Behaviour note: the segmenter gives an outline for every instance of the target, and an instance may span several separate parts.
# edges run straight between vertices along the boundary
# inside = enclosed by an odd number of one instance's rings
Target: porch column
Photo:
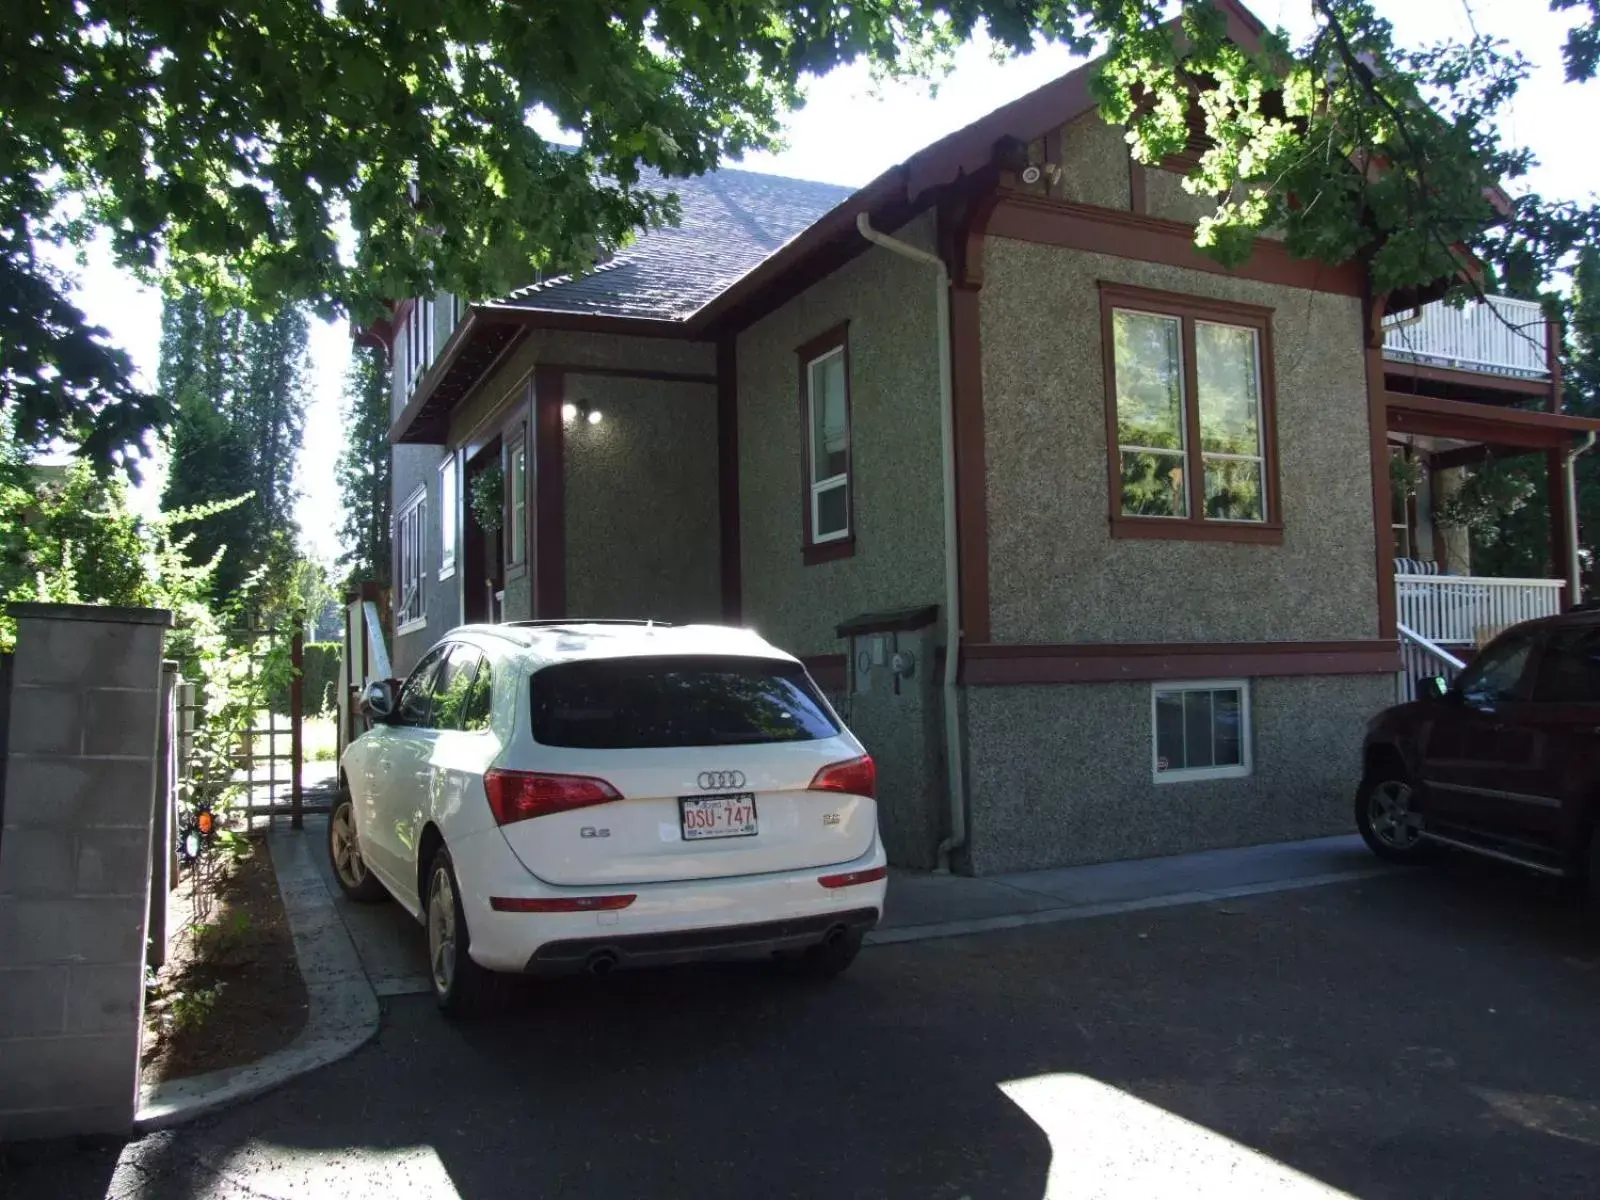
[[[1576,531],[1569,528],[1566,495],[1565,453],[1560,450],[1548,450],[1546,454],[1546,492],[1550,531],[1551,576],[1568,580],[1568,587],[1562,593],[1562,610],[1570,608],[1579,599],[1572,594],[1572,555],[1576,540]]]

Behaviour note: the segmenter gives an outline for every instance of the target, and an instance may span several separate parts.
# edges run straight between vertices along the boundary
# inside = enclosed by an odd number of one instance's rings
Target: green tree
[[[196,522],[188,553],[193,563],[209,562],[220,550],[225,553],[211,579],[219,597],[233,595],[246,578],[267,567],[260,601],[269,606],[281,603],[289,594],[295,550],[293,467],[300,447],[305,405],[306,319],[296,306],[271,319],[255,319],[236,311],[215,312],[191,289],[165,304],[159,387],[176,414],[170,440],[172,457],[163,503],[165,509],[193,508],[244,495],[246,502]]]
[[[388,584],[391,544],[390,448],[388,438],[390,394],[388,374],[382,354],[373,350],[359,349],[353,355],[345,379],[343,417],[347,440],[336,467],[344,514],[340,534],[344,549],[337,564],[345,569],[347,582],[373,580]]]
[[[1166,22],[1159,0],[749,0],[727,5],[694,0],[548,0],[540,4],[245,1],[228,5],[21,2],[0,23],[0,293],[26,299],[0,305],[0,400],[16,409],[18,434],[31,445],[62,435],[102,459],[131,444],[161,408],[128,383],[128,363],[93,336],[35,250],[37,241],[79,242],[103,228],[121,264],[202,291],[214,305],[267,314],[299,300],[367,319],[388,299],[445,292],[483,297],[611,250],[638,228],[673,217],[674,203],[641,187],[641,165],[682,177],[775,142],[782,113],[799,100],[801,78],[864,56],[885,73],[924,73],[980,28],[1004,47],[1023,50],[1039,37],[1108,50],[1094,87],[1105,117],[1132,125],[1136,153],[1147,162],[1184,146],[1196,97],[1209,147],[1190,181],[1196,193],[1231,197],[1197,231],[1200,245],[1227,263],[1241,259],[1259,229],[1280,226],[1298,256],[1368,263],[1379,291],[1435,279],[1456,269],[1459,246],[1489,258],[1504,277],[1542,282],[1600,225],[1595,210],[1523,197],[1503,216],[1484,197],[1487,182],[1520,174],[1527,156],[1500,144],[1489,119],[1514,95],[1527,66],[1487,38],[1408,51],[1366,0],[1311,0],[1318,28],[1300,45],[1270,33],[1259,55],[1228,42],[1223,14],[1207,0],[1184,0],[1181,23]],[[1570,74],[1585,79],[1596,70],[1594,1],[1552,0],[1580,17],[1566,50]],[[527,118],[545,110],[579,139],[574,153],[550,145]],[[339,231],[354,230],[354,253],[340,253]]]

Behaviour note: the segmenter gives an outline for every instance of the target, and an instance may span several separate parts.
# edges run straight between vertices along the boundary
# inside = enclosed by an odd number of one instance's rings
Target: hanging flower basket
[[[478,473],[469,484],[469,504],[475,520],[480,528],[490,533],[499,531],[502,524],[503,502],[503,474],[500,466],[491,466]]]

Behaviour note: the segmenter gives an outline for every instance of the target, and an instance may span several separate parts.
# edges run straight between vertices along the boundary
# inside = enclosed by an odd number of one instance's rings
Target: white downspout
[[[1579,559],[1579,535],[1575,472],[1576,459],[1591,450],[1596,445],[1596,433],[1590,430],[1581,444],[1566,453],[1564,465],[1564,476],[1566,539],[1568,549],[1567,576],[1569,607],[1574,607],[1581,602]]]
[[[940,394],[943,489],[946,639],[943,690],[950,833],[938,846],[938,871],[948,872],[951,852],[964,846],[967,838],[966,799],[964,780],[964,754],[957,702],[962,620],[958,570],[948,272],[944,261],[934,254],[874,230],[867,213],[859,213],[856,227],[865,239],[889,251],[935,268],[937,338]]]

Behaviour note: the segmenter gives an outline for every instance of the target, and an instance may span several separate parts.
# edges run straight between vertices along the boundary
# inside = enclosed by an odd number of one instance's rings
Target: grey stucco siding
[[[744,621],[798,655],[841,652],[833,626],[850,615],[892,607],[943,603],[943,565],[939,388],[933,271],[874,247],[747,329],[737,340],[742,582]],[[849,322],[852,481],[855,546],[854,556],[808,566],[802,562],[802,421],[796,349],[844,320]],[[895,233],[924,248],[931,245],[931,221],[924,216]]]
[[[992,637],[997,642],[1040,643],[1360,639],[1378,635],[1367,403],[1359,300],[1349,297],[993,237],[987,241],[981,311]],[[1102,280],[1272,308],[1279,473],[1284,530],[1281,546],[1209,541],[1113,539],[1110,533],[1102,334],[1097,283]]]
[[[1393,700],[1392,675],[1251,679],[1253,773],[1242,778],[1154,783],[1152,776],[1151,684],[1133,683],[971,688],[967,695],[971,867],[975,875],[1170,854],[1347,832],[1352,826],[1352,799],[1358,780],[1364,722]]]
[[[711,385],[570,374],[564,391],[568,402],[591,406],[602,414],[601,424],[573,421],[565,429],[566,547],[567,611],[573,615],[592,617],[650,617],[679,622],[720,620],[721,608],[717,473],[716,389]]]

